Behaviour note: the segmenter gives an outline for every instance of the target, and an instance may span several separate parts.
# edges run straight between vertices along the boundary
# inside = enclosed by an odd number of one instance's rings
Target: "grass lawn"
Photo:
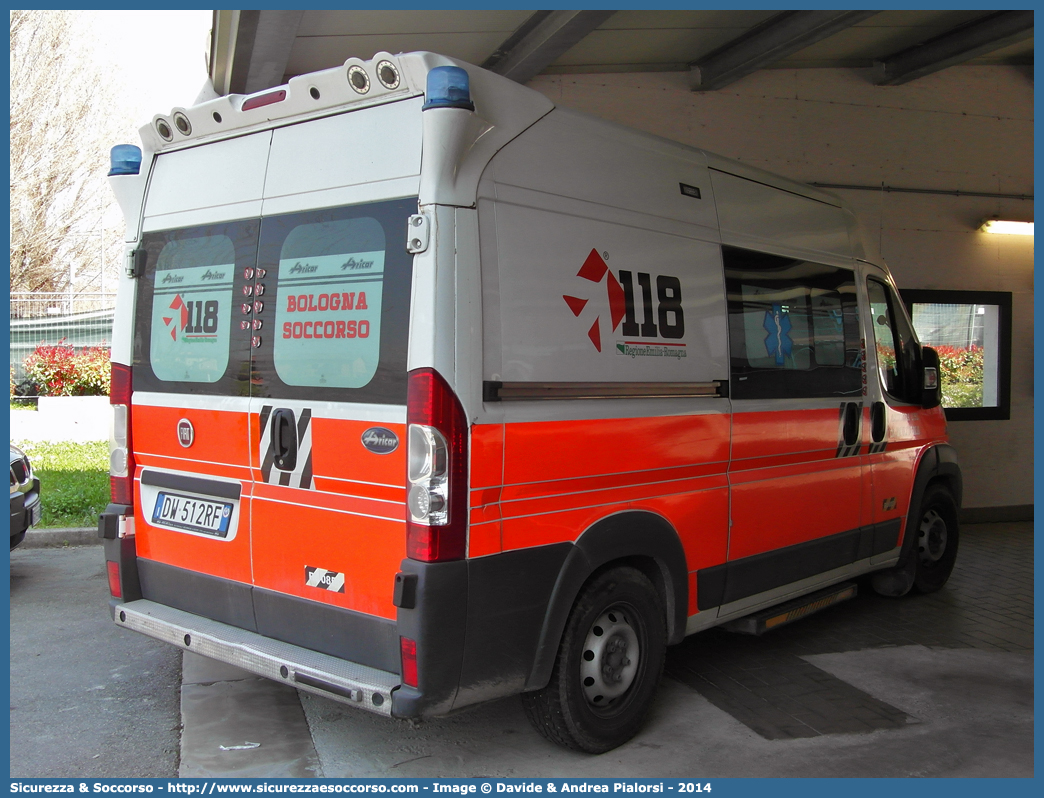
[[[69,442],[14,442],[28,455],[35,473],[41,483],[42,517],[39,527],[96,527],[99,515],[109,503],[108,442],[73,443]]]

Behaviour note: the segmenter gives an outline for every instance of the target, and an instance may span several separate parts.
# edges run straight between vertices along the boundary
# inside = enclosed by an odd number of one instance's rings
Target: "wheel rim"
[[[918,547],[920,561],[926,565],[931,565],[939,561],[945,555],[947,544],[947,528],[944,520],[936,510],[928,510],[923,517],[919,529]]]
[[[588,704],[594,707],[604,707],[627,692],[634,681],[640,662],[640,643],[627,611],[620,607],[614,607],[607,610],[596,619],[588,632],[581,657],[580,680]]]

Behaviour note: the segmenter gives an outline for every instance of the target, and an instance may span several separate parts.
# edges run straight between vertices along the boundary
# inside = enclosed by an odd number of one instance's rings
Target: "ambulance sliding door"
[[[872,537],[863,500],[866,465],[862,451],[863,367],[855,276],[850,269],[725,246],[723,252],[728,299],[733,415],[733,443],[729,476],[731,525],[723,604],[741,601],[872,555],[862,549]]]

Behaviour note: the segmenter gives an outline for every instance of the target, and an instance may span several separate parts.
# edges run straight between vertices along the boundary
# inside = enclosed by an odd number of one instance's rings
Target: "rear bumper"
[[[23,539],[27,530],[39,521],[40,503],[39,480],[34,479],[30,490],[24,493],[16,493],[11,495],[10,512],[10,532],[12,548]]]
[[[392,694],[400,685],[400,675],[369,667],[262,636],[249,631],[147,600],[138,600],[115,606],[115,620],[117,626],[125,627],[207,657],[228,663],[248,671],[336,701],[387,716],[392,715]]]

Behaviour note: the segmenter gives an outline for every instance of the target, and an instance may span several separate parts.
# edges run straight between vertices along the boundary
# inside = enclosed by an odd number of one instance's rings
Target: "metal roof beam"
[[[1034,11],[1029,10],[1015,11],[1000,11],[961,26],[925,42],[875,62],[873,82],[877,85],[900,85],[926,75],[1016,43],[1032,36]]]
[[[615,11],[589,11],[537,11],[510,37],[506,40],[482,66],[494,72],[523,84],[537,75],[613,15]]]
[[[210,48],[208,64],[208,72],[211,83],[219,95],[227,94],[227,77],[231,62],[231,51],[234,47],[232,32],[235,26],[235,19],[238,15],[238,11],[229,11],[213,10],[212,15],[212,27],[210,37]]]
[[[212,44],[210,70],[211,79],[218,94],[250,94],[282,84],[294,40],[304,11],[276,11],[240,10],[215,12],[214,37]]]
[[[707,91],[719,89],[757,70],[770,65],[873,15],[877,11],[785,11],[774,16],[690,65],[690,86],[693,91]]]

